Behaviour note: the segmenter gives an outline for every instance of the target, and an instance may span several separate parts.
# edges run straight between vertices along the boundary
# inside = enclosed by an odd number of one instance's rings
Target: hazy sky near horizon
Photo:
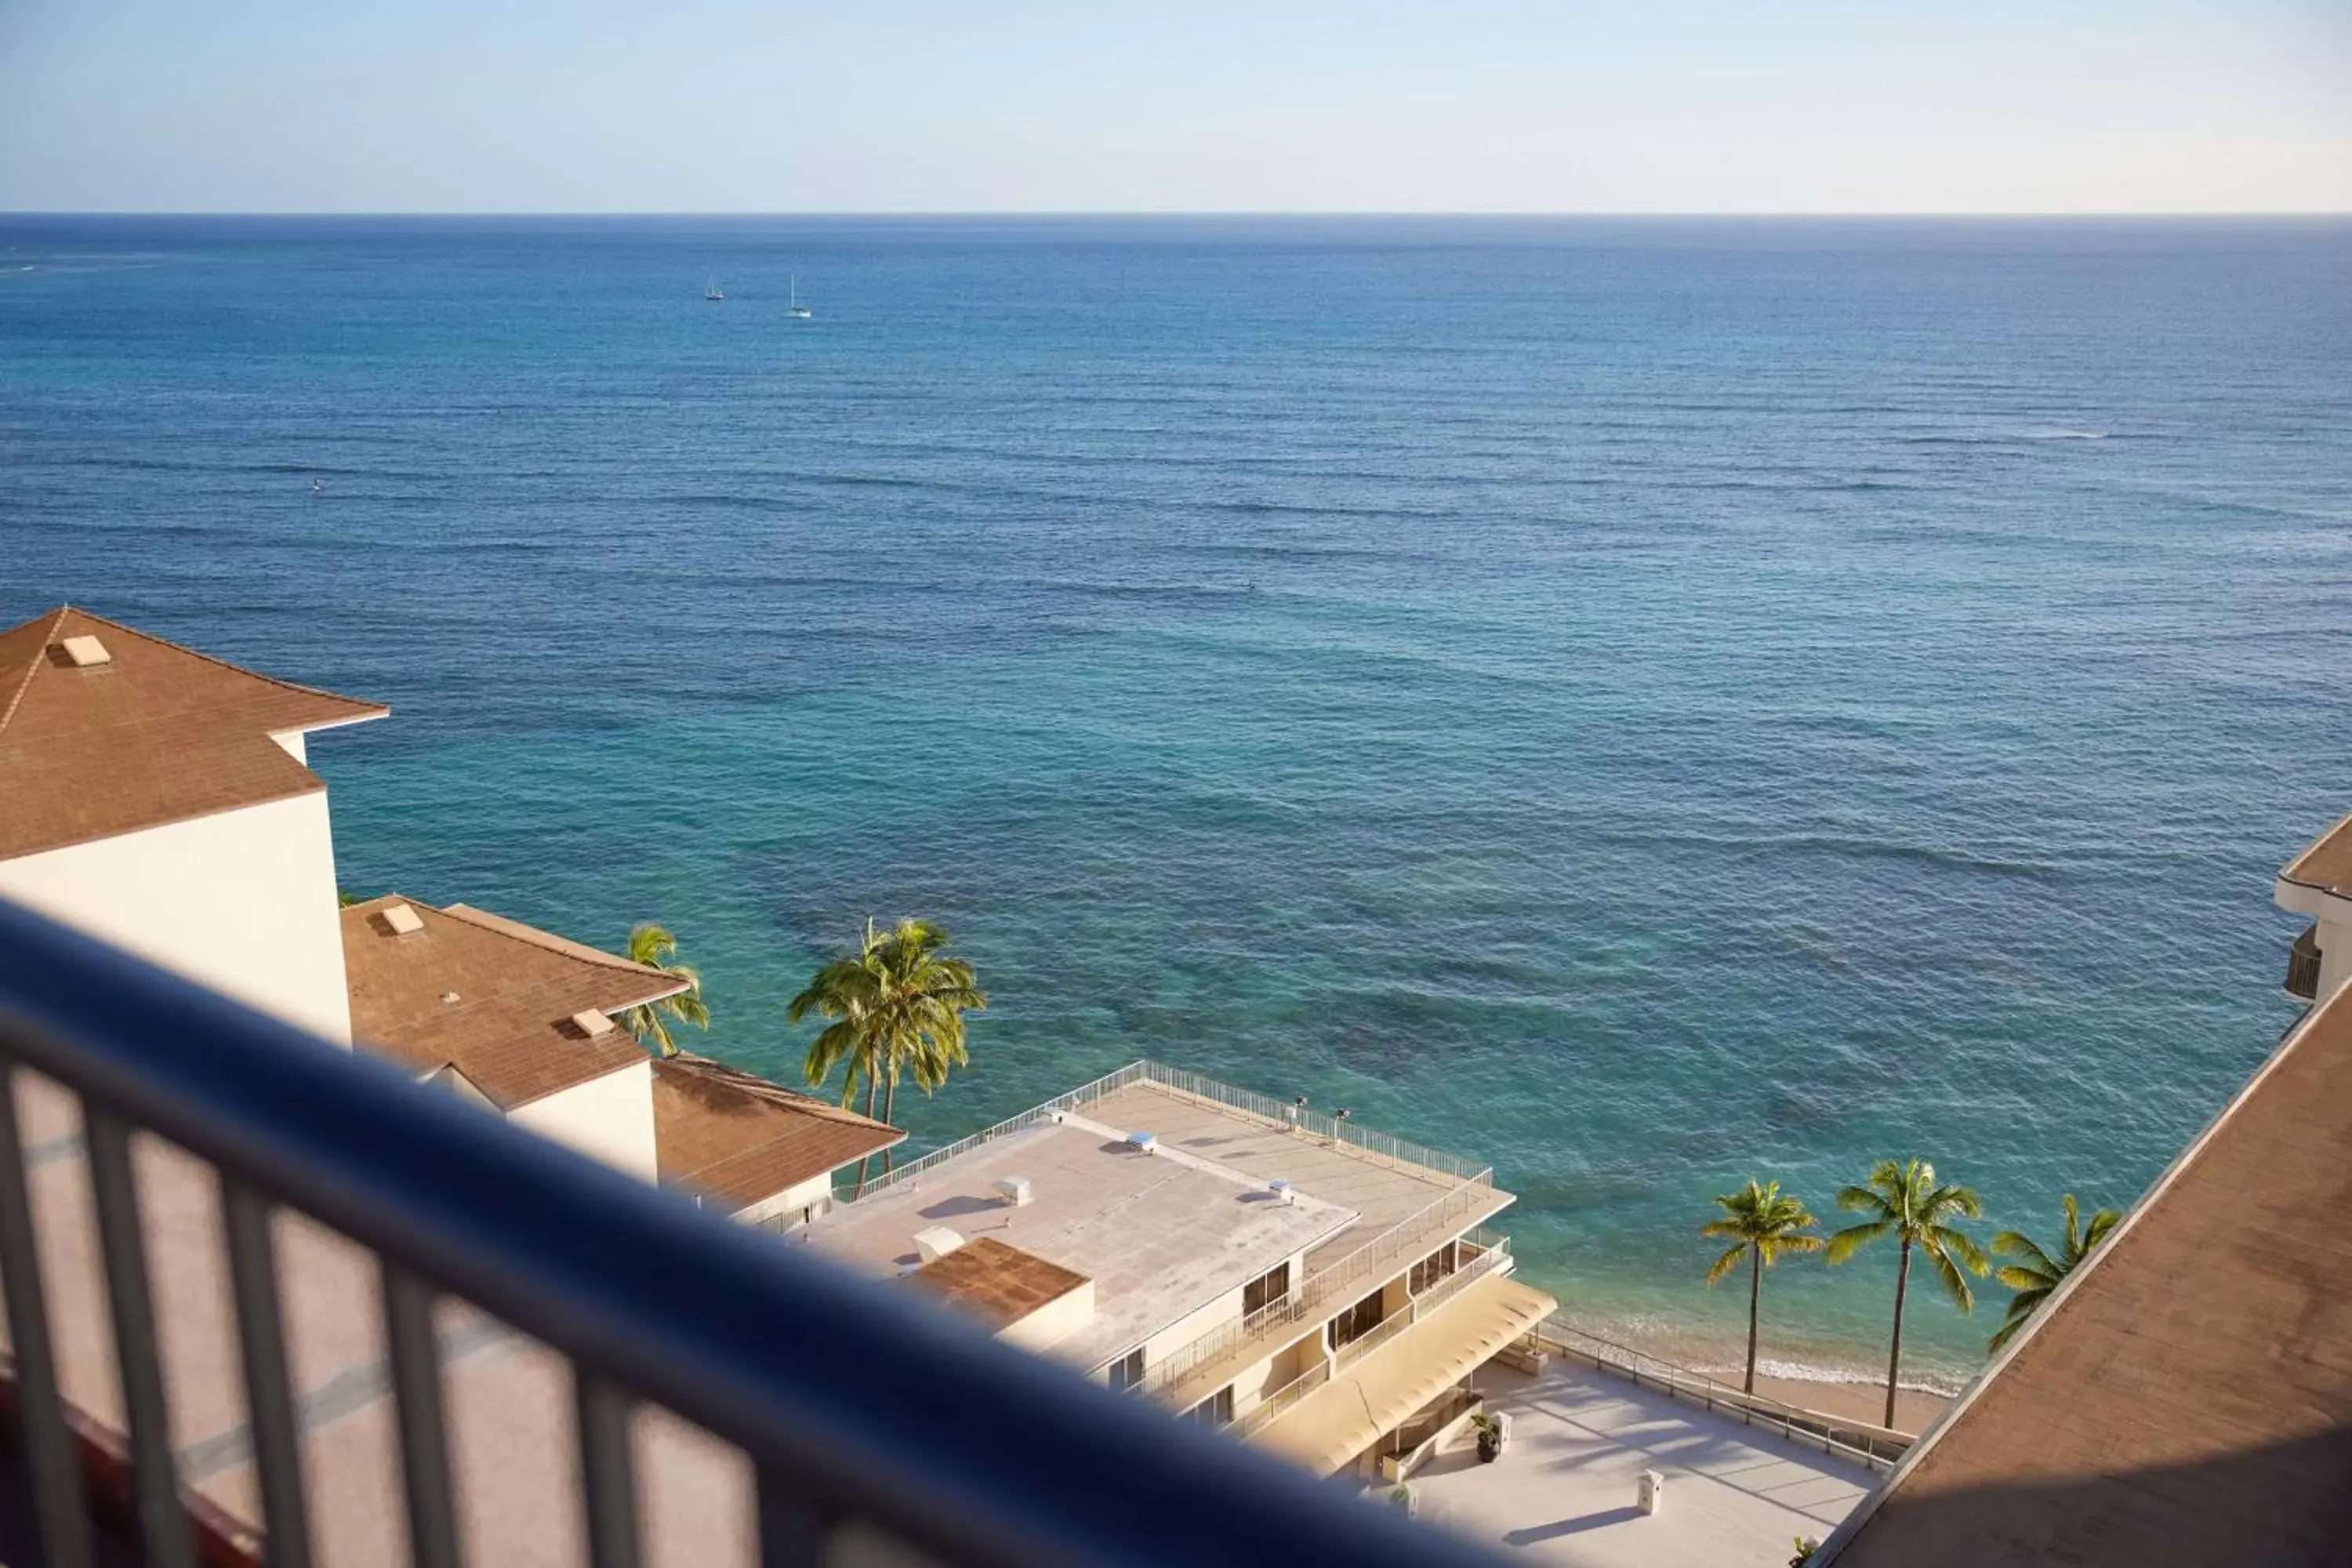
[[[1013,211],[2188,212],[2352,210],[2352,0],[1472,0],[1457,5],[1202,0],[1148,7],[1056,0],[830,5],[578,0],[414,0],[403,5],[283,0],[0,0],[0,210],[567,212]]]

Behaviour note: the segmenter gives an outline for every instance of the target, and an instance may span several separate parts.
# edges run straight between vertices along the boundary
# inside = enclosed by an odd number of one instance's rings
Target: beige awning
[[[1327,1475],[1335,1472],[1549,1316],[1558,1307],[1553,1298],[1499,1273],[1478,1281],[1250,1436],[1249,1440]]]

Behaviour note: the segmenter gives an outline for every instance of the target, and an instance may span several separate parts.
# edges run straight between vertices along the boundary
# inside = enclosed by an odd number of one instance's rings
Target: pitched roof
[[[342,909],[342,934],[355,1040],[414,1068],[421,1076],[452,1067],[501,1110],[509,1110],[646,1059],[635,1037],[615,1027],[592,1033],[582,1023],[686,990],[686,984],[654,969],[457,903],[442,910],[394,894]],[[397,908],[412,911],[417,927],[403,934],[391,916]]]
[[[2007,1352],[1829,1544],[1837,1568],[1998,1568],[2016,1564],[2143,1565],[2337,1563],[2352,1531],[2352,1233],[2342,1224],[2352,1182],[2352,987],[2314,1010],[2087,1263],[2079,1267]]]
[[[2348,816],[2303,852],[2281,872],[2281,879],[2352,900],[2352,816]]]
[[[655,1062],[654,1100],[658,1172],[661,1181],[746,1206],[899,1142],[906,1135],[895,1128],[783,1088],[749,1073],[698,1056],[682,1054]]]
[[[0,796],[10,804],[0,816],[0,858],[14,858],[322,790],[325,784],[269,737],[385,716],[386,708],[261,676],[68,605],[0,633]],[[102,644],[103,661],[81,663],[68,640],[91,637]]]

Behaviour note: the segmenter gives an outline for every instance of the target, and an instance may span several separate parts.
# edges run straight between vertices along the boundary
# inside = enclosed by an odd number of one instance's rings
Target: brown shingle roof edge
[[[2352,900],[2352,815],[2348,815],[2305,849],[2279,873],[2281,881]]]
[[[1864,1538],[1883,1506],[1898,1496],[1918,1472],[1933,1465],[1940,1447],[1967,1427],[1970,1416],[2012,1367],[2056,1326],[2067,1323],[2069,1303],[2086,1291],[2095,1290],[2130,1244],[2151,1222],[2167,1197],[2196,1171],[2200,1162],[2277,1078],[2305,1052],[2352,1049],[2352,986],[2306,1013],[2258,1067],[2235,1095],[2156,1180],[2097,1250],[2065,1276],[2035,1313],[1907,1452],[1902,1460],[1838,1527],[1808,1562],[1809,1568],[1824,1568],[1844,1560],[1859,1542],[1867,1559],[1873,1544]],[[2252,1542],[2246,1542],[2244,1562],[2264,1561]]]
[[[904,1131],[707,1058],[682,1053],[653,1063],[656,1155],[663,1183],[748,1206],[903,1142]]]

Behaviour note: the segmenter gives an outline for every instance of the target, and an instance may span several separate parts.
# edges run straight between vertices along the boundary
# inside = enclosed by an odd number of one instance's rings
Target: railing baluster
[[[273,1239],[271,1205],[249,1186],[224,1174],[221,1192],[255,1468],[257,1472],[269,1568],[308,1568],[311,1557],[301,1458],[301,1439],[294,1414],[292,1382],[288,1364],[278,1272]]]
[[[400,1443],[413,1568],[460,1568],[439,1353],[433,1323],[434,1289],[424,1281],[386,1259],[383,1266],[385,1327]]]
[[[129,1126],[112,1110],[84,1100],[89,1172],[134,1472],[134,1487],[146,1560],[159,1568],[194,1568],[193,1543],[180,1497],[168,1420],[137,1186],[131,1153]]]
[[[14,1358],[19,1429],[26,1455],[42,1560],[52,1568],[88,1568],[89,1549],[82,1477],[61,1404],[18,1121],[15,1065],[0,1058],[0,1286],[4,1284]]]
[[[784,1474],[768,1464],[759,1467],[757,1508],[761,1568],[819,1568],[824,1562],[831,1521],[782,1478]]]
[[[575,1402],[583,1494],[588,1533],[592,1568],[636,1568],[639,1559],[639,1531],[630,1429],[631,1399],[619,1386],[601,1375],[574,1365]]]

